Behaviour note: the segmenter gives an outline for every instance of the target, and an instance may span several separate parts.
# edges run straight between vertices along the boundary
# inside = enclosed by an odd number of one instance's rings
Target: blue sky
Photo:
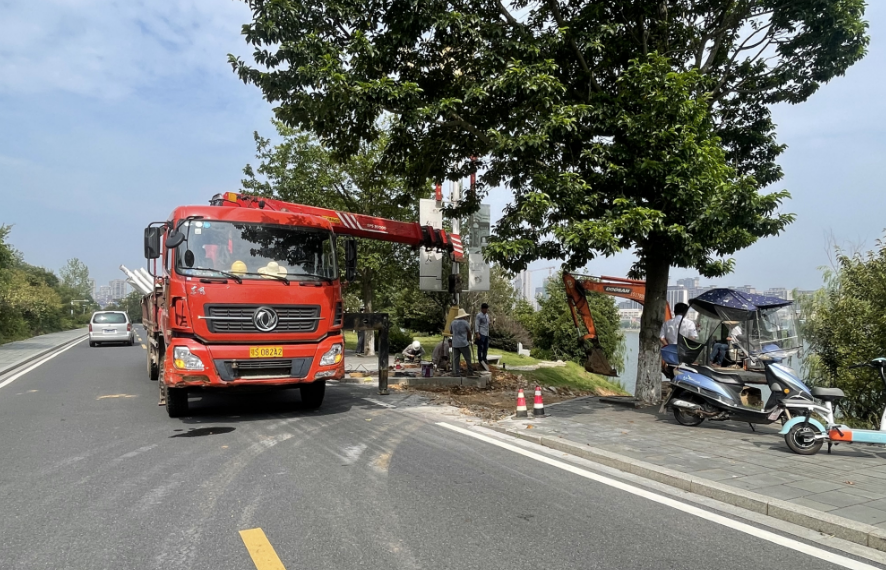
[[[269,135],[271,110],[256,88],[239,83],[227,63],[227,53],[247,56],[251,51],[240,36],[240,28],[251,16],[245,4],[231,0],[181,0],[175,3],[101,0],[46,0],[34,2],[0,2],[0,223],[15,224],[10,239],[30,263],[56,270],[71,256],[84,260],[99,284],[121,277],[117,265],[140,266],[142,229],[149,221],[164,220],[175,205],[206,202],[214,193],[238,189],[242,167],[254,159],[253,130]],[[801,105],[774,109],[780,140],[789,147],[781,159],[786,175],[777,188],[788,188],[794,197],[783,209],[799,216],[782,236],[765,240],[736,255],[736,273],[717,282],[721,284],[815,288],[821,283],[820,267],[829,263],[829,243],[870,249],[886,227],[886,201],[881,180],[886,149],[886,106],[882,105],[886,56],[886,3],[876,2],[867,9],[872,38],[869,56]],[[632,263],[629,253],[595,261],[588,269],[593,274],[623,275]],[[495,213],[506,203],[507,194],[499,191],[489,197]],[[672,279],[695,274],[689,270],[673,269]],[[531,267],[547,267],[551,262],[538,262]],[[543,271],[533,277],[539,286]]]

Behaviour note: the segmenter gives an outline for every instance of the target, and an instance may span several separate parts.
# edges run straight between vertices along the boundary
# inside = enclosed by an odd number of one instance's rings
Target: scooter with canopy
[[[714,289],[690,300],[688,317],[695,316],[698,338],[689,338],[680,334],[676,345],[662,349],[662,358],[675,366],[670,395],[660,410],[671,409],[677,421],[683,425],[694,426],[707,419],[712,421],[733,420],[756,424],[770,424],[782,419],[789,420],[795,412],[800,413],[814,401],[810,390],[790,367],[798,356],[802,347],[797,327],[796,315],[791,302],[779,298],[746,293],[730,289]],[[724,344],[731,367],[715,368],[710,365],[712,354],[725,348],[716,344]],[[767,385],[770,393],[764,403],[762,390],[754,385]]]

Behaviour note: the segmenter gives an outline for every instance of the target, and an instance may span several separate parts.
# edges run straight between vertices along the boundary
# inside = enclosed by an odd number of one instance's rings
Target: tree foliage
[[[805,362],[811,384],[838,387],[844,391],[846,398],[840,401],[839,408],[851,426],[878,429],[880,418],[886,402],[886,391],[878,373],[868,368],[849,370],[849,366],[886,355],[886,244],[878,242],[876,250],[863,254],[849,255],[838,251],[835,270],[826,274],[826,286],[801,303],[805,324],[803,332],[810,349]]]
[[[26,263],[21,254],[11,247],[6,240],[11,230],[10,226],[0,225],[0,343],[22,339],[32,336],[66,329],[83,324],[81,315],[76,315],[72,318],[68,312],[69,304],[74,291],[49,270]]]
[[[369,4],[352,0],[247,0],[254,18],[242,30],[253,51],[254,66],[232,55],[230,61],[239,78],[260,88],[282,122],[314,133],[340,157],[356,156],[367,142],[387,137],[380,164],[416,189],[433,180],[456,179],[479,167],[477,192],[468,196],[462,209],[472,210],[488,188],[506,186],[515,196],[495,230],[497,237],[487,254],[510,270],[522,269],[535,258],[561,258],[573,269],[596,257],[634,247],[638,257],[632,274],[647,277],[647,300],[642,325],[637,394],[646,401],[658,399],[658,329],[661,323],[670,265],[693,267],[706,276],[722,275],[732,268],[727,256],[763,237],[779,233],[792,218],[777,211],[787,192],[758,193],[783,177],[776,160],[782,151],[768,107],[778,102],[799,103],[864,56],[867,42],[863,0],[711,0],[567,1],[391,0]]]

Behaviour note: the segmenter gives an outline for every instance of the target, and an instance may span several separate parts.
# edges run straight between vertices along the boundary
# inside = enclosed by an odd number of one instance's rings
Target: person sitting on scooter
[[[674,310],[675,317],[663,323],[660,333],[660,340],[663,346],[677,343],[678,337],[678,329],[680,335],[694,340],[698,340],[698,335],[695,323],[685,317],[690,307],[686,304],[681,302],[676,304]]]
[[[736,343],[742,332],[740,325],[736,324],[731,330],[726,339],[714,344],[711,355],[711,365],[715,365],[719,367],[723,366],[723,363],[731,343]]]

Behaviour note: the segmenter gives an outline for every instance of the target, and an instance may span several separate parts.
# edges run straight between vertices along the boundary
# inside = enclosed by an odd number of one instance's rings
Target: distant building
[[[786,300],[790,300],[791,298],[790,292],[785,288],[771,288],[762,293],[767,296],[775,297]]]
[[[125,280],[120,279],[116,279],[109,282],[110,294],[110,299],[114,301],[122,299],[126,296],[128,287],[128,285]]]
[[[688,290],[692,290],[698,288],[699,284],[699,280],[698,276],[693,278],[686,278],[677,280],[677,286],[680,286]]]
[[[668,286],[667,295],[667,300],[672,309],[678,303],[688,303],[689,297],[689,291],[681,285],[676,286]]]
[[[624,300],[626,301],[618,302],[617,306],[619,310],[642,310],[642,305],[641,305],[635,301],[629,300]]]

